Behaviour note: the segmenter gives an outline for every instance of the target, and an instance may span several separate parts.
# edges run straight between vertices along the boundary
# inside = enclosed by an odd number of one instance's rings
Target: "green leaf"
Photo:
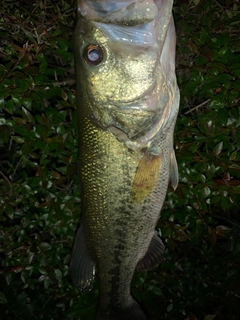
[[[22,104],[27,108],[30,110],[31,110],[32,104],[32,99],[28,98],[23,98],[22,100]]]
[[[7,76],[8,72],[7,68],[5,66],[1,65],[0,66],[0,81],[1,81]]]
[[[66,315],[71,318],[79,318],[80,314],[80,310],[81,311],[83,307],[81,303],[73,306],[65,312]]]
[[[232,162],[232,160],[236,160],[238,152],[236,149],[235,151],[231,153],[229,158]]]
[[[13,113],[14,109],[14,104],[13,100],[8,100],[5,105],[6,105],[6,108],[9,113]]]
[[[41,274],[45,275],[47,272],[47,270],[45,268],[41,267],[38,268],[38,269]]]
[[[62,280],[62,271],[59,269],[55,269],[54,272],[55,277],[60,283]]]
[[[228,167],[231,169],[235,170],[240,171],[240,166],[236,164],[232,164]]]
[[[154,295],[161,296],[163,297],[164,295],[162,291],[159,287],[155,286],[153,286],[151,290],[151,291]]]
[[[135,283],[136,288],[138,288],[142,286],[146,279],[146,274],[144,275],[142,275],[136,278]]]
[[[40,247],[46,250],[50,250],[51,249],[51,245],[49,243],[45,242],[41,242],[40,245]]]
[[[51,283],[51,280],[49,276],[46,276],[44,280],[44,285],[45,289],[48,289]]]
[[[57,42],[60,48],[64,50],[65,51],[69,50],[68,49],[68,42],[67,41],[62,39],[58,39]]]
[[[173,309],[173,304],[171,302],[167,307],[167,312],[171,312]]]
[[[33,117],[28,110],[23,107],[22,108],[22,112],[23,120],[24,118],[26,122],[33,123],[35,122]]]
[[[205,186],[202,191],[203,195],[204,198],[209,197],[211,193],[211,191],[209,187]]]
[[[207,46],[204,46],[201,50],[201,52],[207,59],[211,61],[214,60],[214,53],[212,49]]]
[[[223,146],[223,141],[220,142],[214,147],[213,152],[215,156],[217,156],[222,152]]]
[[[2,126],[6,124],[6,120],[4,118],[0,118],[0,126]]]
[[[24,270],[21,274],[21,278],[24,283],[26,283],[29,277],[29,274],[26,272]]]
[[[26,123],[27,122],[23,119],[18,117],[12,117],[13,120],[18,124],[22,125]]]
[[[18,143],[20,144],[25,142],[23,138],[18,136],[12,136],[12,139]]]
[[[7,302],[7,301],[6,297],[4,293],[0,291],[0,304],[6,304]]]
[[[4,106],[5,101],[4,96],[2,91],[0,91],[0,108]]]

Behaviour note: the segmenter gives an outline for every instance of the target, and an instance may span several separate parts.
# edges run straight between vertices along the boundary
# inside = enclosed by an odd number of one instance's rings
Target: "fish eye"
[[[103,53],[101,48],[97,45],[88,45],[84,50],[83,54],[84,60],[88,65],[92,66],[96,66],[101,63],[101,62],[103,58]]]

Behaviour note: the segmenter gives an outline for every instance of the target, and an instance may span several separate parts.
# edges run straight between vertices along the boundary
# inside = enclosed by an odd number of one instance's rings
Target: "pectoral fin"
[[[169,179],[174,190],[177,188],[179,177],[178,171],[178,167],[174,150],[173,150],[170,157],[170,174]]]
[[[141,271],[153,269],[157,267],[159,265],[163,258],[163,254],[165,249],[165,247],[163,243],[159,237],[158,238],[157,233],[156,231],[152,239],[149,247],[146,254],[145,255],[142,260],[140,260],[136,267],[137,272],[138,271]]]
[[[95,264],[89,255],[85,241],[83,231],[82,225],[81,224],[76,233],[70,261],[70,269],[73,282],[78,286],[79,286],[82,292],[86,292],[91,290],[93,286],[95,274]]]
[[[158,181],[159,177],[162,160],[162,154],[158,155],[152,155],[148,153],[145,153],[139,163],[134,179],[132,187],[132,201],[135,202],[139,203],[145,199],[146,197],[150,195]]]

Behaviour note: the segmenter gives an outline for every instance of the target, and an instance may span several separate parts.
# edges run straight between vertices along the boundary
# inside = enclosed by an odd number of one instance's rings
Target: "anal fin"
[[[83,230],[83,226],[80,225],[76,233],[74,242],[71,255],[70,264],[70,270],[72,279],[75,284],[80,287],[82,292],[86,292],[90,291],[93,287],[94,280],[95,276],[95,264],[89,255],[85,241]]]
[[[165,249],[165,247],[163,243],[159,237],[158,238],[157,233],[156,231],[152,239],[149,247],[146,254],[145,255],[138,263],[136,267],[136,270],[139,271],[150,270],[155,268],[159,265],[163,258],[163,254]]]

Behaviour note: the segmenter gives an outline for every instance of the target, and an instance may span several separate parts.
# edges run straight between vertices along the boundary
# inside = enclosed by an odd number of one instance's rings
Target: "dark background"
[[[72,32],[75,9],[75,1],[23,0],[19,1],[1,0],[0,27],[0,309],[1,319],[93,319],[98,297],[97,283],[92,293],[82,295],[72,283],[69,274],[69,260],[73,236],[80,217],[80,202],[76,172],[76,159],[77,151],[74,66],[72,47]],[[169,191],[158,228],[166,246],[164,261],[155,271],[135,274],[132,285],[132,293],[148,314],[151,320],[158,319],[178,320],[182,319],[223,320],[240,319],[240,219],[239,215],[240,201],[240,6],[239,0],[177,0],[173,9],[177,32],[177,73],[181,96],[181,105],[175,132],[176,153],[179,166],[180,182],[176,192]]]

